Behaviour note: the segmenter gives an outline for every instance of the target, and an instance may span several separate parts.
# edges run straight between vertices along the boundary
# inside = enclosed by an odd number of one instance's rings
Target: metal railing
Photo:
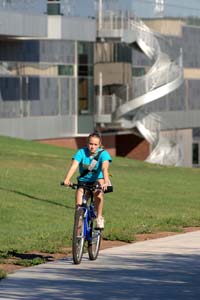
[[[132,100],[137,98],[153,90],[171,82],[179,77],[182,72],[182,66],[181,62],[182,58],[182,54],[177,60],[172,62],[170,61],[164,65],[163,63],[163,66],[159,66],[155,69],[153,73],[147,73],[146,75],[139,77],[133,77],[132,82],[132,84],[128,91],[128,96],[129,100]],[[121,103],[123,104],[127,102],[127,86],[125,86],[116,91],[116,95],[122,99]]]
[[[133,14],[121,12],[107,12],[103,12],[101,16],[101,20],[98,19],[97,26],[100,36],[111,31],[118,31],[121,38],[123,38],[123,34],[125,30],[129,30],[131,35],[134,31],[134,38],[136,35],[136,40],[145,53],[145,50],[149,56],[154,59],[154,62],[148,73],[140,77],[133,77],[131,86],[124,86],[116,90],[116,98],[121,99],[118,103],[119,106],[127,102],[135,99],[150,92],[155,89],[165,85],[177,79],[182,73],[182,53],[180,53],[177,59],[173,60],[170,57],[170,53],[172,45],[166,41],[166,39],[150,30],[140,19]],[[103,106],[106,102],[102,98],[102,109],[99,111],[104,111]],[[112,110],[108,111],[106,108],[106,113],[112,113]],[[160,44],[163,47],[161,52]],[[113,103],[113,99],[109,101]]]
[[[108,115],[113,113],[116,109],[118,107],[122,104],[122,99],[121,99],[114,94],[112,95],[110,95],[96,96],[95,101],[95,115]]]

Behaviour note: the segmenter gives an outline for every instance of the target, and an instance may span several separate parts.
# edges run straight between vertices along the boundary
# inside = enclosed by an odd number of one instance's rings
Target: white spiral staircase
[[[182,56],[180,52],[177,60],[172,59],[169,54],[170,52],[165,43],[163,48],[162,37],[156,34],[152,31],[137,17],[122,13],[105,12],[98,21],[98,38],[103,41],[119,41],[131,45],[137,43],[140,48],[153,62],[153,64],[149,70],[144,76],[132,78],[132,83],[128,90],[128,98],[127,95],[127,87],[123,87],[117,90],[115,97],[110,98],[112,111],[110,111],[112,118],[111,123],[120,123],[123,128],[129,128],[137,127],[140,132],[155,149],[158,148],[159,154],[163,144],[159,139],[159,122],[154,122],[154,127],[153,132],[151,126],[149,127],[150,122],[146,122],[147,119],[152,120],[152,117],[142,113],[145,105],[161,98],[177,89],[183,82]],[[106,103],[103,98],[98,100],[101,101],[101,110],[97,111],[97,117],[105,113],[105,105]],[[167,162],[163,157],[168,151],[162,150],[162,158],[158,163]],[[169,164],[173,164],[176,165],[177,160],[175,157],[175,161],[170,160]],[[166,144],[171,145],[164,140],[164,145],[165,143],[164,149],[166,149]],[[150,156],[147,161],[151,161]]]

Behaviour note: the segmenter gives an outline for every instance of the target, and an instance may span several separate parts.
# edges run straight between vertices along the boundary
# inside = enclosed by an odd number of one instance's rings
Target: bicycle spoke
[[[92,223],[91,221],[91,226],[90,241],[88,243],[88,249],[89,259],[92,260],[96,260],[98,256],[99,251],[101,242],[101,231],[99,230],[95,230],[93,221]]]
[[[75,211],[75,217],[73,235],[73,243],[72,248],[73,256],[73,260],[75,264],[79,264],[81,262],[84,248],[84,239],[85,241],[84,232],[84,218],[83,216],[84,212],[82,208],[79,208],[79,209]]]

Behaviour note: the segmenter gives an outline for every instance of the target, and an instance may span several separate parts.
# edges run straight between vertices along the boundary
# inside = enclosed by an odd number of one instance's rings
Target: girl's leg
[[[82,204],[82,200],[83,190],[84,189],[80,188],[76,191],[76,197],[75,202],[76,200],[76,205],[80,206]]]
[[[104,227],[104,219],[102,215],[103,213],[104,196],[102,191],[98,191],[94,193],[94,199],[95,199],[94,201],[95,209],[97,212],[97,227],[103,229]],[[103,180],[99,180],[100,184],[102,185],[104,181]]]
[[[101,192],[97,193],[99,194],[95,194],[95,202],[94,200],[95,205],[95,209],[97,212],[97,216],[100,217],[102,216],[103,212],[103,201],[104,203],[103,193]]]

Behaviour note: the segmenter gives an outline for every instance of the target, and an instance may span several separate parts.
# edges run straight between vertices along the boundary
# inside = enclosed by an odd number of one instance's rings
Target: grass
[[[0,209],[1,213],[0,224],[0,252],[5,253],[13,249],[19,253],[23,253],[35,250],[50,253],[61,251],[71,246],[74,206],[74,191],[62,187],[58,184],[63,180],[66,170],[69,165],[74,151],[69,149],[46,145],[35,142],[5,137],[0,137]],[[114,157],[111,169],[114,192],[105,196],[104,214],[106,221],[105,229],[103,234],[105,239],[128,241],[133,241],[136,233],[146,233],[162,231],[181,231],[183,227],[200,226],[200,203],[199,199],[200,189],[199,179],[200,175],[200,169],[166,167],[118,157]]]
[[[7,276],[7,274],[4,270],[0,269],[0,280],[3,279],[5,279]]]

